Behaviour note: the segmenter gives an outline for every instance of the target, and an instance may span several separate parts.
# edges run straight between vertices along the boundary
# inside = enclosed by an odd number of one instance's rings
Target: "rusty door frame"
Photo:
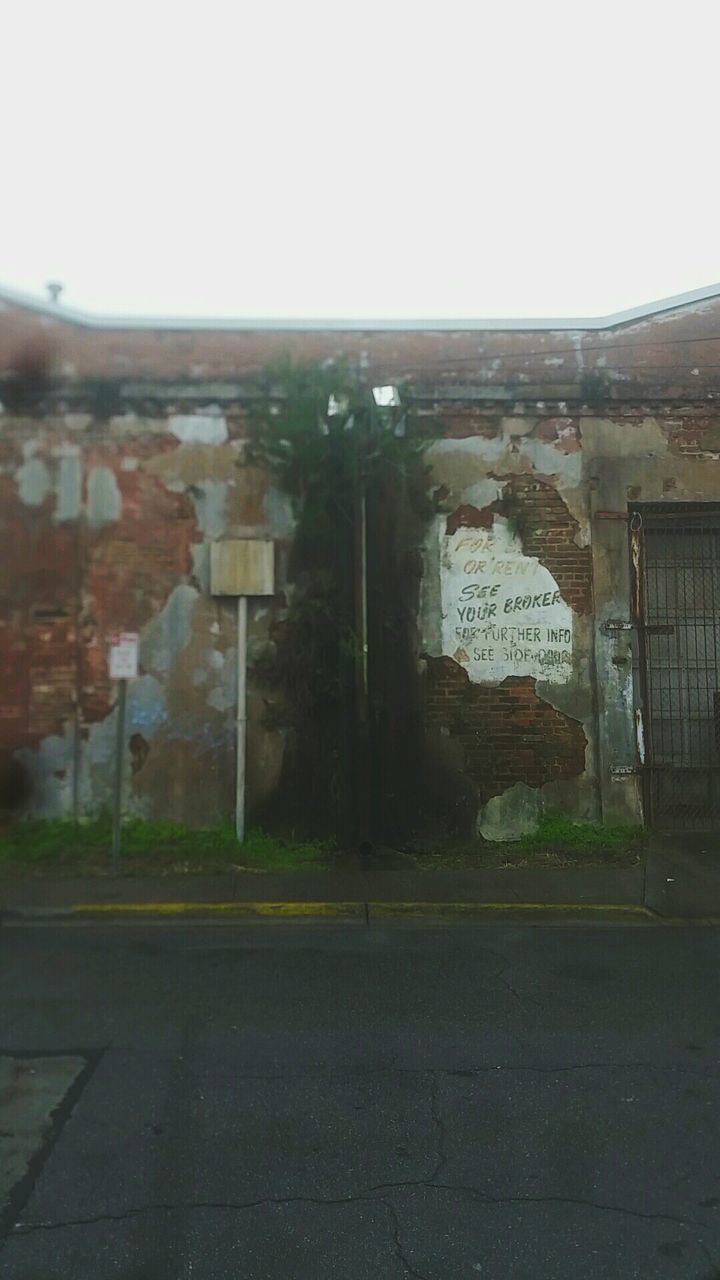
[[[646,648],[643,635],[643,622],[645,615],[644,559],[643,519],[641,508],[636,505],[628,507],[628,519],[631,599],[630,618],[633,628],[633,645],[635,652],[633,687],[636,763],[639,784],[638,789],[643,825],[649,829],[652,821],[650,776],[645,764],[648,758],[652,759],[652,717],[646,714],[648,682]]]
[[[644,514],[653,515],[665,514],[672,515],[712,513],[720,520],[720,503],[716,501],[702,502],[680,500],[676,502],[652,501],[628,504],[628,519],[631,597],[630,612],[636,655],[634,665],[633,693],[635,725],[636,763],[643,821],[644,827],[651,828],[655,825],[653,776],[655,755],[653,737],[653,718],[649,710],[649,681],[646,638],[648,634],[663,632],[664,627],[647,624],[646,564],[646,551]]]

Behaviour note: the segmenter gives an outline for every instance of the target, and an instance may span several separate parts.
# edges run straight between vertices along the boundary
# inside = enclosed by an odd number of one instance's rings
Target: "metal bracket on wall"
[[[674,625],[668,624],[651,624],[643,625],[632,621],[612,619],[601,624],[601,630],[607,634],[614,634],[638,630],[638,634],[653,635],[674,635]]]
[[[635,625],[632,621],[614,619],[610,619],[603,623],[601,627],[602,631],[609,634],[621,632],[634,631]]]

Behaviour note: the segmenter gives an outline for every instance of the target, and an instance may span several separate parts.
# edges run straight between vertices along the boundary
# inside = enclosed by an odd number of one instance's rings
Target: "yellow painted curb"
[[[131,903],[81,903],[71,905],[72,914],[106,914],[161,915],[168,916],[190,914],[207,914],[269,916],[318,916],[365,917],[365,905],[361,902],[308,902],[286,901],[279,902],[239,901],[222,902],[153,902]]]
[[[416,902],[402,903],[398,902],[368,903],[371,916],[411,915],[426,915],[435,913],[468,914],[475,914],[483,912],[531,912],[540,911],[566,913],[580,912],[629,913],[656,920],[656,914],[642,905],[634,904],[590,903],[516,902],[481,902]]]
[[[180,916],[190,914],[213,915],[240,915],[262,917],[324,917],[363,918],[368,914],[374,918],[407,917],[424,917],[441,914],[470,915],[485,913],[525,913],[530,912],[631,914],[654,920],[660,919],[654,912],[638,904],[591,903],[482,902],[365,902],[243,901],[215,902],[78,903],[69,908],[73,914],[96,914]]]

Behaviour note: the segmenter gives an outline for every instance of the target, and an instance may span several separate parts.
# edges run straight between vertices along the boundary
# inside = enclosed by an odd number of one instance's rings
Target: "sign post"
[[[237,597],[237,680],[235,822],[238,843],[242,843],[245,836],[246,735],[247,725],[247,685],[246,662],[247,640],[247,598],[255,596],[270,596],[274,594],[274,544],[271,540],[249,539],[227,539],[212,544],[210,558],[210,589],[213,596]]]
[[[110,678],[118,682],[116,752],[113,796],[111,857],[113,874],[118,875],[120,863],[122,791],[124,747],[128,680],[136,677],[138,673],[138,648],[139,638],[136,633],[123,632],[110,636],[109,669]]]
[[[245,836],[245,792],[246,758],[247,702],[247,595],[237,595],[237,698],[236,721],[236,789],[235,824],[238,843],[242,843]]]

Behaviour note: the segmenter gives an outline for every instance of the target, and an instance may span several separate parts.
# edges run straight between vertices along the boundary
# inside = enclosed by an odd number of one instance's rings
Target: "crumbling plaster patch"
[[[56,484],[56,504],[53,518],[57,522],[69,521],[78,519],[81,514],[83,469],[82,460],[77,451],[64,454],[60,459]]]
[[[242,460],[245,442],[238,440],[215,444],[203,442],[184,443],[171,448],[167,448],[143,461],[142,468],[150,474],[155,475],[167,485],[174,480],[187,486],[206,480],[231,480],[235,474],[238,465]]]
[[[172,582],[173,567],[155,602],[163,607],[141,628],[141,675],[129,688],[126,738],[141,734],[148,750],[140,770],[126,769],[124,806],[126,811],[164,817],[175,811],[177,779],[168,779],[174,800],[162,782],[161,759],[171,764],[178,749],[187,781],[207,775],[214,779],[205,798],[206,817],[232,801],[232,770],[236,685],[235,610],[208,597],[208,542],[215,536],[257,536],[260,532],[284,539],[292,535],[294,521],[289,496],[271,486],[265,471],[244,464],[244,442],[168,444],[167,425],[133,418],[132,433],[139,440],[128,455],[118,443],[108,464],[96,446],[61,438],[92,424],[89,415],[81,421],[56,423],[60,444],[49,446],[36,436],[36,423],[25,423],[24,456],[12,465],[20,480],[21,496],[35,505],[56,496],[49,518],[63,524],[87,515],[89,528],[99,530],[124,516],[131,522],[143,511],[136,496],[135,473],[146,470],[169,490],[186,491],[195,499],[201,541],[190,546],[195,580]],[[65,736],[52,735],[22,753],[35,790],[34,810],[47,816],[71,812],[75,788],[82,812],[111,804],[117,716],[114,704],[108,711],[98,705],[97,718],[84,724],[80,748],[80,778],[74,780],[75,726],[69,720]],[[278,778],[284,734],[264,729],[265,701],[250,689],[250,732],[258,758],[273,759],[272,779]],[[265,644],[269,613],[266,608],[256,630]],[[118,437],[129,437],[127,417],[114,423]],[[111,589],[115,565],[108,550],[106,586]],[[128,573],[127,544],[118,559],[123,574]],[[264,793],[269,782],[258,774],[253,785]],[[106,684],[104,651],[97,658]],[[173,568],[181,576],[190,567],[179,564]],[[202,669],[206,678],[193,681],[193,674]],[[108,538],[122,537],[108,530]]]
[[[115,474],[109,466],[97,466],[90,469],[87,481],[87,514],[89,525],[95,528],[118,521],[122,512],[122,498]]]
[[[29,506],[41,506],[51,491],[51,476],[48,467],[43,459],[30,455],[18,469],[16,473],[16,482],[20,501]]]
[[[540,791],[519,781],[500,794],[493,797],[482,808],[478,817],[477,832],[486,841],[503,842],[515,840],[536,830],[542,812],[543,802]]]
[[[523,783],[517,783],[491,799],[479,809],[477,820],[477,832],[486,841],[507,842],[535,832],[544,812],[552,810],[572,814],[576,821],[598,822],[601,818],[597,787],[589,770],[577,777],[550,781],[539,788],[532,788]]]
[[[514,446],[529,439],[515,430],[518,419],[507,421],[506,442],[475,437],[437,442],[428,452],[433,469],[432,488],[444,486],[443,507],[450,511],[465,504],[482,512],[504,495],[506,484],[505,475],[538,473],[532,463],[539,461],[546,471],[549,451],[559,478],[552,482],[581,528],[575,540],[580,547],[589,544],[590,531],[587,495],[580,486],[581,455],[575,446],[568,454],[548,443],[538,449],[536,441],[522,452],[505,447],[511,438]],[[599,818],[597,779],[598,766],[593,707],[593,676],[592,665],[593,623],[592,614],[572,614],[572,661],[566,682],[544,679],[536,683],[537,696],[561,713],[581,724],[586,742],[584,770],[576,779],[550,781],[541,789],[539,805],[559,797],[569,788],[582,816]],[[452,652],[443,642],[443,627],[447,627],[441,591],[443,545],[447,522],[447,514],[440,513],[429,526],[424,548],[424,570],[421,582],[419,614],[423,653],[434,656]],[[489,469],[503,473],[503,481],[488,473]],[[545,473],[541,478],[546,484],[549,478]]]
[[[586,467],[596,458],[608,458],[616,460],[646,456],[662,456],[668,453],[668,441],[657,418],[647,416],[639,421],[615,420],[597,417],[583,417],[582,422],[582,450]]]
[[[200,594],[195,587],[181,583],[171,593],[164,608],[145,627],[141,637],[140,660],[142,666],[146,671],[168,673],[178,653],[188,644],[192,631],[192,614]]]
[[[285,538],[293,531],[294,523],[287,496],[270,487],[267,473],[262,469],[244,462],[245,440],[232,440],[222,444],[190,443],[164,450],[143,462],[143,470],[159,478],[166,488],[176,492],[187,491],[192,499],[200,532],[207,538],[215,539],[223,535],[241,537],[269,533],[272,537]]]
[[[202,594],[208,594],[210,587],[210,557],[209,544],[203,540],[198,542],[191,544],[192,574],[194,582]]]
[[[118,709],[116,703],[107,716],[89,727],[87,741],[83,744],[79,796],[81,811],[88,812],[109,807],[112,801],[116,750]],[[141,732],[145,738],[152,738],[160,734],[167,722],[164,684],[152,675],[146,674],[129,683],[126,723],[126,741],[135,733]],[[124,771],[124,785],[122,803],[124,812],[139,815],[147,814],[149,810],[147,799],[136,797],[131,786],[129,776],[130,771],[128,767]]]
[[[296,526],[296,521],[290,497],[284,490],[270,484],[263,498],[263,510],[268,527],[272,536],[277,539],[284,540],[291,538],[294,534]]]
[[[212,540],[219,538],[226,528],[226,507],[228,495],[228,483],[222,480],[204,480],[190,486],[190,492],[199,529],[205,537]]]
[[[578,526],[577,543],[581,547],[588,544],[590,536],[587,500],[582,483],[583,465],[582,452],[577,449],[570,451],[532,435],[517,435],[501,434],[493,437],[475,436],[456,439],[445,439],[434,442],[427,451],[427,460],[432,470],[431,485],[433,489],[442,486],[448,491],[443,505],[449,510],[464,502],[479,505],[473,491],[492,480],[494,475],[536,475],[552,482],[565,501]]]
[[[141,675],[129,685],[126,739],[140,732],[148,744],[147,761],[135,775],[126,769],[123,804],[126,813],[165,816],[162,788],[147,785],[146,769],[156,776],[160,758],[170,761],[173,752],[181,751],[184,769],[189,777],[196,759],[198,783],[209,760],[224,757],[233,739],[236,692],[236,649],[227,643],[233,624],[229,614],[224,627],[216,624],[217,603],[199,595],[196,589],[183,583],[173,590],[163,610],[144,627],[140,641]],[[111,803],[117,711],[115,706],[103,720],[91,726],[83,749],[81,803],[86,810]]]
[[[168,421],[168,426],[173,435],[184,444],[194,444],[215,445],[222,444],[228,439],[228,431],[226,419],[221,413],[208,414],[171,415]]]
[[[68,724],[63,735],[50,735],[41,741],[36,748],[21,748],[14,754],[26,770],[31,781],[32,817],[47,819],[61,816],[70,812],[72,807],[73,727]]]

